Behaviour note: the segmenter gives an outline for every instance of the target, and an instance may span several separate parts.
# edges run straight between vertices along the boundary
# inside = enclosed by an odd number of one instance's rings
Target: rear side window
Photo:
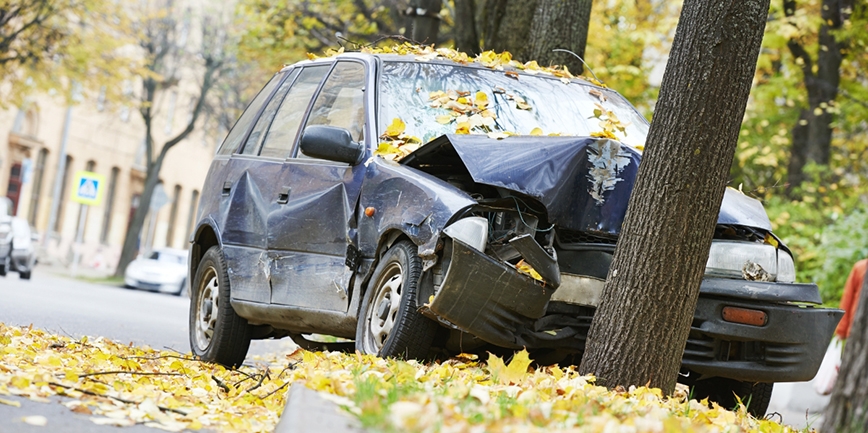
[[[287,93],[292,85],[293,81],[299,73],[299,69],[295,69],[283,82],[278,89],[273,98],[269,101],[249,135],[246,143],[241,153],[248,155],[258,155],[266,131],[273,119],[284,97]]]
[[[283,74],[276,74],[264,87],[257,95],[237,121],[218,150],[217,155],[229,155],[235,151],[244,137],[249,127],[256,117],[261,108],[279,82]]]
[[[296,140],[296,136],[300,125],[312,97],[329,68],[328,64],[320,66],[313,66],[304,68],[283,101],[271,124],[263,145],[261,156],[284,158],[288,156]]]

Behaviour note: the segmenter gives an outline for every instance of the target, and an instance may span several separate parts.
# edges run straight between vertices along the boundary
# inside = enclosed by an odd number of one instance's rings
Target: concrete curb
[[[295,382],[291,386],[287,395],[286,404],[282,415],[275,429],[274,433],[298,433],[317,432],[340,433],[365,433],[358,420],[350,415],[335,403],[324,398],[317,392],[309,389],[301,382]]]

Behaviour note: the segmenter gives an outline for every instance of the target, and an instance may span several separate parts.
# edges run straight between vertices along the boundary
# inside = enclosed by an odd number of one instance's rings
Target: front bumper
[[[786,284],[710,278],[703,280],[697,307],[683,359],[683,366],[703,376],[718,376],[747,381],[775,382],[809,380],[815,375],[835,327],[843,314],[841,310],[800,306],[791,303],[819,303],[820,298],[817,286],[812,284]],[[554,290],[503,263],[453,239],[448,267],[432,302],[422,307],[423,312],[445,323],[497,346],[515,349],[556,349],[583,352],[596,301],[579,302],[585,306],[570,305],[552,298]],[[753,326],[723,321],[721,311],[725,305],[761,310],[769,316],[765,326]]]

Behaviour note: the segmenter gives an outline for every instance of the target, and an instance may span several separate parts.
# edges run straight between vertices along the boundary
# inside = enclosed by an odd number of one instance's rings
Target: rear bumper
[[[683,360],[683,366],[703,376],[719,376],[748,381],[772,382],[809,380],[815,375],[835,327],[843,314],[841,310],[798,306],[787,302],[811,303],[820,301],[817,285],[750,282],[739,280],[705,279],[702,284],[698,304]],[[433,301],[423,308],[423,312],[492,344],[508,348],[553,348],[577,352],[582,352],[594,308],[586,306],[571,310],[561,302],[550,301],[554,290],[502,263],[458,241],[453,240],[448,266]],[[727,322],[722,319],[721,311],[726,305],[762,310],[769,316],[765,326],[754,326]]]

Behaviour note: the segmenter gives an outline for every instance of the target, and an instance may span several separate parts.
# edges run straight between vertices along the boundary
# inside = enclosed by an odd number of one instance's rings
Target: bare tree
[[[698,298],[700,285],[749,93],[769,8],[769,0],[730,0],[719,2],[687,0],[683,6],[642,161],[601,301],[592,322],[580,371],[596,375],[600,384],[608,387],[650,384],[670,394],[673,390]]]
[[[146,58],[145,66],[147,73],[141,77],[142,83],[138,110],[145,124],[145,159],[146,175],[139,205],[134,214],[125,238],[116,272],[116,276],[122,276],[127,266],[134,259],[143,224],[149,209],[163,163],[169,151],[188,137],[193,131],[206,105],[207,97],[222,74],[234,63],[227,48],[226,24],[206,15],[201,18],[201,42],[197,49],[189,51],[185,48],[190,26],[179,19],[171,0],[149,17],[145,17],[139,22],[141,35],[140,44]],[[190,94],[192,110],[184,128],[176,135],[158,146],[154,138],[154,121],[157,114],[158,100],[163,93],[176,88],[190,76],[195,76],[196,83],[183,83],[195,90]]]

